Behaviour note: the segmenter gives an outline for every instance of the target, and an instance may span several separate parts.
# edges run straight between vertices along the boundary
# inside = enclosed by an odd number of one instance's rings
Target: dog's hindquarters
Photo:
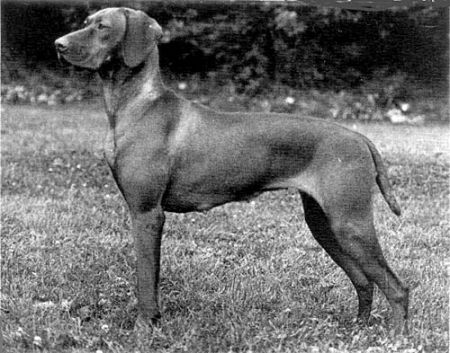
[[[397,330],[402,330],[407,315],[408,299],[408,291],[389,266],[383,254],[376,235],[373,219],[372,196],[374,181],[378,184],[391,209],[397,214],[399,209],[393,196],[381,158],[373,145],[355,135],[345,133],[320,145],[315,157],[321,167],[317,171],[314,193],[302,193],[302,197],[306,221],[313,235],[332,258],[348,275],[357,291],[359,302],[359,317],[364,320],[368,319],[371,310],[373,287],[375,283],[386,296],[394,311],[394,319]]]

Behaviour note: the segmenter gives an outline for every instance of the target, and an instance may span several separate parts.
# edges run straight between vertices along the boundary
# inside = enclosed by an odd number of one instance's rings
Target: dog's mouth
[[[63,66],[67,66],[72,65],[58,50],[57,52],[57,56],[59,63]]]
[[[71,65],[83,68],[88,68],[92,69],[91,56],[87,53],[80,50],[76,51],[72,50],[66,50],[63,52],[57,50],[57,56],[60,63],[64,65]]]

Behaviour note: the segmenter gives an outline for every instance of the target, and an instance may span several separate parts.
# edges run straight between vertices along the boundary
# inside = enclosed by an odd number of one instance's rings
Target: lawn
[[[378,194],[375,199],[376,224],[381,244],[389,263],[412,289],[410,313],[410,334],[399,338],[389,336],[390,309],[384,297],[377,290],[370,325],[365,327],[356,323],[357,299],[351,283],[313,239],[305,225],[299,194],[292,192],[267,193],[250,202],[229,204],[206,213],[168,214],[164,233],[161,289],[162,323],[154,332],[146,351],[175,352],[448,352],[448,277],[450,252],[449,223],[449,128],[443,125],[417,126],[367,125],[356,123],[349,126],[369,136],[383,154],[403,212],[400,218],[394,216]],[[1,305],[1,331],[6,352],[136,352],[139,346],[132,328],[136,315],[134,263],[135,258],[127,210],[102,158],[102,141],[106,126],[106,118],[100,106],[80,105],[46,108],[24,106],[3,106],[2,116]]]

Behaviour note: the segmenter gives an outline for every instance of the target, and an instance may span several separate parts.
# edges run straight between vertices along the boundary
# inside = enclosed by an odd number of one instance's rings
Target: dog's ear
[[[160,40],[163,34],[162,29],[158,23],[143,12],[129,9],[124,9],[126,21],[126,29],[124,38],[122,44],[122,53],[125,64],[130,67],[134,67],[143,62],[153,48]]]

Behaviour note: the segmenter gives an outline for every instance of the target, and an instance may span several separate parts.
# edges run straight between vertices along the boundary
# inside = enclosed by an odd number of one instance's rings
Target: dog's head
[[[116,59],[122,60],[127,67],[134,67],[142,63],[157,44],[162,36],[162,30],[158,23],[143,12],[125,8],[107,8],[97,12],[86,19],[84,23],[84,28],[56,39],[55,44],[58,56],[75,66],[96,70],[108,61]]]

